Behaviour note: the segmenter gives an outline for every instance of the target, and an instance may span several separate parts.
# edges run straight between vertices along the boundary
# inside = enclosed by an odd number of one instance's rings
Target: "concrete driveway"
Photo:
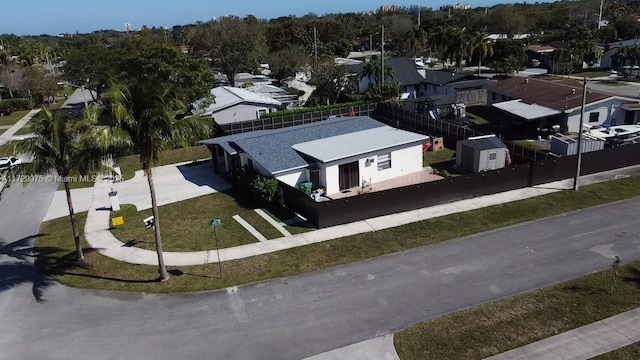
[[[231,186],[214,173],[210,162],[201,163],[194,165],[190,162],[188,163],[176,164],[153,168],[153,177],[159,206],[165,205],[228,190]],[[141,171],[137,171],[134,178],[114,185],[114,190],[118,191],[118,197],[121,204],[133,204],[140,210],[151,209],[151,199],[147,180]],[[65,217],[69,215],[65,192],[57,191],[46,215],[44,221]],[[76,212],[88,211],[93,197],[93,188],[89,188],[72,190],[72,200]]]

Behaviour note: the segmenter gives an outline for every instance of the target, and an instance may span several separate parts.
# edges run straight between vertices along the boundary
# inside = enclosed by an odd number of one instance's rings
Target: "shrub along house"
[[[519,126],[521,134],[525,136],[536,137],[546,130],[555,127],[564,132],[577,132],[579,128],[582,100],[582,82],[575,80],[551,81],[513,77],[490,85],[487,89],[487,104],[501,111],[514,125]],[[605,125],[609,126],[635,124],[640,120],[638,116],[639,107],[637,107],[638,100],[616,96],[592,90],[588,90],[586,103],[584,125]]]
[[[426,136],[392,128],[367,117],[351,117],[334,119],[276,130],[265,130],[227,136],[200,141],[212,151],[215,172],[224,175],[230,175],[239,168],[247,166],[263,176],[273,177],[290,186],[298,188],[307,184],[314,189],[323,189],[325,194],[330,195],[349,189],[392,179],[400,176],[422,171],[422,154],[423,144],[428,140]]]

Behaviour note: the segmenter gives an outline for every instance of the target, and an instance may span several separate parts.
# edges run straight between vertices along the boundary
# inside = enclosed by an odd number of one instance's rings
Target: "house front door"
[[[339,181],[340,191],[353,188],[359,186],[359,165],[358,161],[346,164],[339,165]]]

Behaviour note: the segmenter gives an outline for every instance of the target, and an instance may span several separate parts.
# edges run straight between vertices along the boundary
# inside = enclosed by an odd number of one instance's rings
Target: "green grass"
[[[0,126],[10,125],[14,125],[16,123],[26,115],[29,113],[29,109],[24,111],[16,111],[9,115],[5,116],[0,116]]]
[[[7,143],[7,144],[0,146],[0,156],[4,156],[15,155],[9,152],[10,143]]]
[[[593,78],[598,77],[607,77],[611,75],[611,73],[607,72],[597,71],[594,71],[590,72],[581,72],[572,74],[572,76],[579,77]]]
[[[221,219],[223,225],[216,229],[220,248],[229,248],[259,241],[231,217],[238,214],[268,239],[283,237],[274,227],[256,213],[252,207],[246,208],[229,195],[221,192],[209,195],[159,207],[164,250],[169,251],[198,251],[215,249],[213,229],[208,226],[208,221],[212,219]],[[142,219],[152,216],[151,209],[138,212],[135,206],[129,205],[124,205],[120,212],[112,213],[112,217],[123,216],[126,224],[111,230],[113,234],[121,241],[125,243],[133,241],[137,248],[155,250],[153,231],[144,229]]]
[[[530,141],[526,140],[517,140],[513,141],[510,141],[513,143],[528,149],[533,150],[545,150],[545,149],[535,142]]]
[[[598,84],[608,86],[618,87],[623,86],[625,86],[630,85],[624,82],[612,81],[598,81]]]
[[[423,167],[426,167],[441,163],[450,162],[455,154],[455,151],[447,148],[442,149],[444,150],[433,152],[435,151],[428,151],[423,153]]]
[[[467,111],[466,114],[466,115],[470,120],[470,121],[479,126],[485,125],[489,124],[489,121],[482,117],[474,114]]]
[[[636,360],[640,359],[640,343],[637,343],[630,345],[621,349],[602,355],[598,357],[594,358],[594,360]]]
[[[224,279],[201,278],[215,273],[216,265],[181,267],[184,276],[175,276],[167,285],[148,281],[157,278],[157,268],[152,266],[132,265],[107,258],[94,253],[87,257],[83,268],[78,268],[55,274],[55,279],[67,285],[97,289],[160,293],[209,290],[300,274],[398,252],[533,220],[634,197],[640,196],[640,177],[632,177],[603,183],[583,186],[579,192],[566,191],[530,199],[427,220],[377,232],[361,234],[250,258],[223,263]],[[57,249],[44,259],[44,270],[49,269],[47,263],[64,256],[74,249],[68,219],[58,219],[43,224],[40,231],[42,235],[37,241],[37,246]],[[162,230],[166,219],[161,219]],[[207,218],[216,216],[208,213]],[[205,233],[211,230],[201,229]]]
[[[14,135],[18,136],[21,135],[25,135],[33,133],[32,128],[31,130],[31,125],[32,124],[28,123],[27,124],[18,130]]]
[[[196,146],[189,148],[182,148],[165,151],[160,154],[159,163],[155,166],[161,166],[165,165],[185,162],[211,158],[211,153],[206,146]],[[131,155],[121,159],[119,163],[123,180],[128,180],[134,177],[136,171],[140,170],[139,155]]]
[[[479,306],[463,311],[417,324],[396,334],[394,340],[399,357],[403,360],[424,359],[478,359],[491,356],[553,336],[636,308],[640,306],[640,263],[636,262],[620,269],[618,277],[610,270],[580,278],[533,292]],[[610,292],[613,280],[617,278],[614,293]]]

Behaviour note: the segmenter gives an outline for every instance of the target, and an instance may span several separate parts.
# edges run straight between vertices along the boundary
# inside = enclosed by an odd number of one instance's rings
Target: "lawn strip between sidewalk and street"
[[[153,266],[134,265],[110,259],[93,252],[88,254],[82,268],[75,268],[63,273],[53,273],[55,279],[66,285],[96,289],[161,293],[209,290],[301,274],[411,249],[508,226],[635,197],[640,196],[640,177],[631,177],[623,179],[583,186],[579,192],[565,191],[529,199],[431,219],[381,231],[366,233],[281,251],[274,253],[223,263],[224,280],[205,277],[217,272],[217,264],[213,264],[180,268],[184,275],[162,284],[148,281],[157,278],[157,268]],[[40,264],[45,272],[61,257],[73,252],[73,242],[68,217],[43,223],[36,246],[58,250],[41,259]],[[163,236],[168,242],[170,237],[165,230],[170,219],[161,218]],[[86,214],[81,214],[78,223],[83,228]],[[197,230],[209,235],[212,230],[203,228]]]

